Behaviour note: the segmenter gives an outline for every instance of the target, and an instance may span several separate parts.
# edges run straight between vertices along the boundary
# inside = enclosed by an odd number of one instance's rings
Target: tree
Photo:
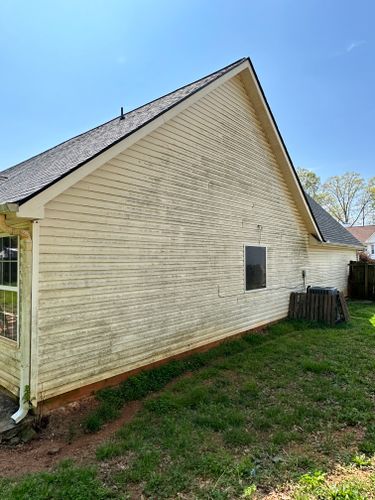
[[[330,177],[321,188],[325,194],[324,205],[328,212],[344,225],[366,224],[373,214],[374,192],[375,179],[371,179],[366,183],[362,176],[355,172],[348,172],[342,175]]]
[[[323,185],[319,176],[314,172],[305,168],[297,168],[297,172],[303,187],[305,191],[319,203],[335,218],[344,225],[362,225],[375,223],[375,177],[366,182],[361,175],[355,172],[348,172],[342,175],[330,177]]]
[[[319,203],[324,204],[325,198],[325,193],[322,192],[322,186],[320,177],[316,173],[311,170],[304,168],[298,167],[297,172],[298,176],[305,191],[308,194],[313,198]]]
[[[304,168],[298,167],[297,170],[298,176],[304,189],[311,197],[315,198],[319,191],[321,187],[321,179],[316,173],[311,170]]]

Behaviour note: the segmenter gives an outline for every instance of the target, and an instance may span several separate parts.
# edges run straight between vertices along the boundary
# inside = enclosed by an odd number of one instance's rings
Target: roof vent
[[[124,111],[122,106],[121,109],[120,120],[123,120],[124,118]]]

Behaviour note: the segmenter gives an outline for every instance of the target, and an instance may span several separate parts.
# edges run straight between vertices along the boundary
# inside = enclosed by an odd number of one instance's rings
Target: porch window
[[[245,246],[244,250],[245,252],[245,291],[255,290],[259,289],[266,288],[266,270],[267,252],[266,247],[262,246]]]
[[[5,337],[12,340],[17,341],[18,323],[18,263],[19,245],[17,236],[4,236],[0,238],[0,336]]]

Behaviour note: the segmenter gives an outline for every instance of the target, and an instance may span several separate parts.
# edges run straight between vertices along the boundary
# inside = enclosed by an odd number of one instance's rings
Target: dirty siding
[[[351,249],[339,248],[332,249],[309,247],[309,263],[307,277],[307,284],[323,286],[335,286],[346,294],[347,292],[349,268],[349,262],[352,260],[356,260],[356,251]]]
[[[216,89],[174,118],[47,204],[45,218],[40,223],[39,340],[38,399],[45,399],[280,318],[286,315],[290,291],[303,287],[302,272],[308,261],[308,235],[247,96],[241,80],[238,76]],[[244,293],[243,247],[246,243],[268,245],[267,289]],[[331,262],[329,275],[335,285],[336,277]],[[314,279],[309,269],[308,280]]]
[[[21,323],[22,325],[21,316],[22,314],[21,303],[22,277],[21,268],[19,268],[20,275],[19,290],[19,296],[18,300],[19,306],[19,314],[18,321],[20,330],[19,331],[19,342],[14,341],[0,336],[0,385],[14,395],[18,395],[19,391],[20,377],[20,343],[22,334]],[[21,229],[31,230],[31,224],[27,221],[21,221],[13,216],[8,216],[6,222],[13,227]],[[19,266],[22,266],[23,262],[22,251],[19,258]],[[25,293],[30,293],[30,290],[26,290]],[[4,232],[1,236],[6,236]]]

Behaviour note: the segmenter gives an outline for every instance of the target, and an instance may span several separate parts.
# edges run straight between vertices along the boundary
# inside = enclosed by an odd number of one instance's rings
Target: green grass
[[[102,500],[116,497],[113,493],[101,483],[97,476],[95,468],[76,468],[69,460],[61,463],[55,471],[51,473],[43,473],[27,476],[21,480],[16,482],[5,480],[0,481],[0,489],[2,498],[6,499],[19,500],[56,499],[54,500]]]
[[[84,469],[66,465],[52,473],[35,475],[12,482],[4,480],[0,485],[2,499],[19,498],[138,498],[192,498],[213,499],[262,498],[268,491],[287,489],[291,498],[352,499],[375,498],[375,470],[373,466],[375,441],[375,305],[351,303],[352,322],[334,328],[287,321],[274,325],[264,334],[250,334],[239,340],[226,343],[206,353],[181,361],[177,361],[130,379],[115,389],[99,392],[100,408],[84,422],[88,430],[95,431],[105,422],[117,416],[122,406],[132,399],[144,399],[143,408],[132,421],[121,428],[113,437],[98,448],[96,468]],[[331,480],[331,472],[339,466],[345,473],[341,479]],[[188,377],[180,377],[187,371],[191,372]],[[165,387],[175,376],[179,378]]]

